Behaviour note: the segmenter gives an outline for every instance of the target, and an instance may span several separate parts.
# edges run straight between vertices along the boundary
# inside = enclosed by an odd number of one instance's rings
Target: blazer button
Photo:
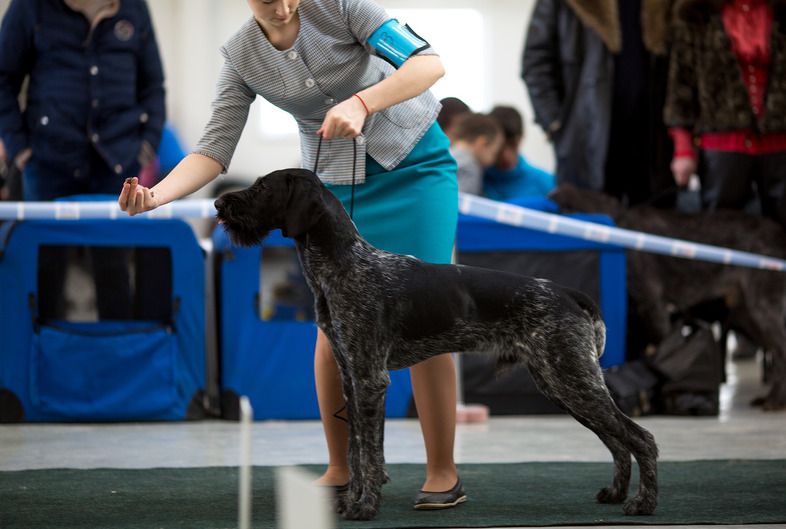
[[[308,88],[312,88],[315,86],[315,82],[314,79],[310,78],[309,78],[305,80],[305,86]]]
[[[90,74],[94,76],[98,74],[99,70],[98,66],[94,65],[90,67]]]
[[[147,113],[142,113],[139,119],[141,123],[147,123],[149,117]]]
[[[49,121],[49,120],[48,116],[45,115],[40,118],[40,123],[45,126],[48,125]]]
[[[332,105],[336,103],[336,100],[332,98],[328,98],[324,100],[324,103],[327,105]]]
[[[122,166],[119,164],[117,164],[114,168],[115,173],[117,174],[121,174],[123,170]]]
[[[365,137],[362,135],[360,135],[356,137],[356,143],[359,145],[364,145],[365,143]]]
[[[97,143],[99,140],[100,139],[98,134],[97,133],[93,133],[95,134],[92,134],[91,139],[94,143]]]
[[[298,55],[296,51],[292,50],[287,53],[287,57],[291,60],[293,60],[297,59]]]

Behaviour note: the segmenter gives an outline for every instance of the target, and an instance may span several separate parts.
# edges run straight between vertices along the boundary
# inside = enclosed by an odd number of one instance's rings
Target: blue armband
[[[409,57],[430,46],[429,43],[421,38],[411,30],[408,25],[402,25],[396,19],[391,19],[380,27],[368,40],[368,43],[376,49],[382,58],[393,64],[397,68],[401,66]]]

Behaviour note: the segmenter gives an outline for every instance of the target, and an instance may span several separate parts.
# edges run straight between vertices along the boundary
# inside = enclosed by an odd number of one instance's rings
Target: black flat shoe
[[[414,508],[418,510],[433,510],[451,508],[466,501],[466,494],[460,479],[458,479],[455,486],[449,490],[442,492],[430,492],[421,490],[417,495],[414,504]]]
[[[343,485],[336,485],[330,486],[335,496],[335,497],[339,497],[344,496],[348,493],[349,487],[349,482]]]

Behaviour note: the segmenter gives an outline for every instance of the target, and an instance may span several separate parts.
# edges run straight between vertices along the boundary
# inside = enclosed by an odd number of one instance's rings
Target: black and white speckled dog
[[[626,515],[651,515],[657,504],[657,447],[653,436],[617,409],[607,390],[598,361],[605,345],[605,327],[597,306],[585,294],[542,280],[474,267],[432,264],[373,248],[362,238],[341,204],[310,170],[290,169],[270,173],[245,190],[229,193],[215,201],[219,217],[234,244],[244,246],[259,245],[271,230],[278,229],[295,241],[303,271],[314,294],[318,325],[328,338],[341,371],[349,425],[350,490],[339,509],[346,519],[368,520],[379,512],[382,485],[387,481],[383,447],[385,391],[389,383],[388,370],[402,369],[444,352],[484,351],[497,357],[500,368],[519,363],[526,365],[541,391],[599,437],[613,454],[615,472],[612,485],[601,490],[596,497],[601,503],[620,503],[627,497],[631,471],[631,453],[640,467],[639,493],[624,505]]]

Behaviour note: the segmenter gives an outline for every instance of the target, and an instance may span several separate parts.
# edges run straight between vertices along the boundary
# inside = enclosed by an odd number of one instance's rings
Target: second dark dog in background
[[[729,328],[741,331],[762,347],[771,357],[770,392],[754,402],[768,410],[786,409],[786,273],[672,257],[637,251],[628,251],[628,271],[629,313],[642,322],[649,343],[658,345],[669,334],[675,321],[703,305],[720,301],[725,313],[721,318]],[[612,196],[601,193],[583,190],[569,185],[561,185],[548,196],[566,212],[601,213],[608,215],[621,228],[779,258],[786,258],[786,232],[778,223],[763,217],[734,210],[689,214],[646,206],[625,207]]]

